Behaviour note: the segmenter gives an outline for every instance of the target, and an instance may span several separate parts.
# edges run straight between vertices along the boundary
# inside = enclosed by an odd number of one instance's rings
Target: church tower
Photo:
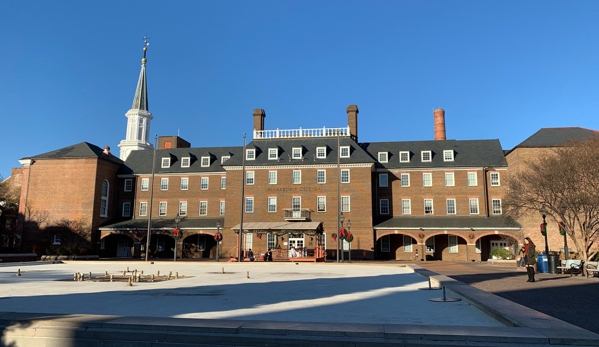
[[[125,115],[127,118],[127,127],[126,138],[119,143],[120,151],[120,159],[124,161],[126,160],[131,151],[137,150],[152,149],[152,144],[148,142],[150,131],[150,123],[153,117],[149,111],[147,91],[146,64],[146,60],[147,46],[149,45],[148,38],[144,38],[143,55],[141,69],[136,90],[131,109]]]

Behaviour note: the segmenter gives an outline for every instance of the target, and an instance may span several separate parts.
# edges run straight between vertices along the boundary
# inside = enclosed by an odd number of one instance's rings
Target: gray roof
[[[100,158],[119,164],[124,162],[120,159],[112,155],[106,155],[100,147],[86,142],[82,142],[77,144],[41,154],[29,157],[21,158],[24,159],[42,159],[83,158]]]
[[[374,229],[417,229],[421,228],[425,230],[428,229],[506,229],[520,229],[522,226],[510,217],[505,216],[421,216],[419,217],[394,217],[374,226]]]
[[[256,156],[255,160],[246,160],[244,164],[253,166],[260,165],[295,165],[330,164],[337,163],[337,143],[338,139],[335,137],[327,137],[305,138],[293,139],[275,139],[255,140],[249,143],[246,147],[249,149],[256,148]],[[340,158],[340,164],[355,163],[374,163],[374,159],[365,151],[354,140],[349,137],[341,137],[339,140],[339,146],[350,146],[350,158]],[[278,148],[279,160],[268,160],[268,148]],[[292,159],[292,149],[298,147],[302,148],[302,159]],[[316,147],[326,147],[326,158],[316,158]],[[242,165],[242,157],[232,158],[225,165],[239,166]]]
[[[179,228],[184,230],[187,229],[216,229],[216,223],[220,221],[221,229],[224,224],[224,218],[189,218],[183,217],[179,224]],[[99,228],[101,230],[147,230],[148,223],[148,219],[132,219],[130,220],[122,221],[117,223],[106,225]],[[161,229],[166,230],[170,230],[176,227],[176,224],[173,218],[157,218],[152,220],[152,229],[155,230]]]
[[[377,168],[385,168],[389,169],[404,168],[460,167],[508,166],[499,140],[494,139],[492,140],[440,140],[418,141],[384,142],[363,143],[360,145],[374,157],[378,159],[378,152],[388,152],[388,163],[377,163]],[[399,163],[399,151],[410,151],[410,161],[405,163]],[[432,162],[426,162],[421,161],[421,151],[432,151]],[[444,150],[454,150],[454,161],[444,161],[443,154]]]
[[[221,165],[221,158],[224,156],[231,156],[230,160],[241,153],[243,147],[207,147],[205,148],[173,148],[156,150],[156,160],[154,169],[156,174],[165,173],[173,173],[212,172],[225,171]],[[148,174],[152,172],[151,166],[153,154],[153,150],[137,150],[130,153],[124,165],[119,174]],[[163,157],[171,157],[171,164],[169,168],[162,168],[161,165]],[[208,156],[211,158],[209,167],[201,167],[201,157]],[[190,166],[186,168],[181,166],[181,157],[190,157]]]
[[[559,128],[543,128],[538,131],[513,148],[526,147],[550,147],[563,146],[574,140],[584,140],[599,136],[599,131],[592,130],[578,127],[563,127]]]

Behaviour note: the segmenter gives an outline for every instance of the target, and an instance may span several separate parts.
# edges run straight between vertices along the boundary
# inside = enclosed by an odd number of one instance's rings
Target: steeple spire
[[[124,115],[128,118],[127,125],[126,139],[121,141],[119,145],[120,149],[120,159],[126,160],[130,152],[134,150],[151,149],[153,145],[149,142],[150,122],[153,118],[152,114],[149,111],[147,91],[146,62],[147,48],[149,44],[149,38],[144,37],[143,57],[141,60],[141,69],[131,109]]]

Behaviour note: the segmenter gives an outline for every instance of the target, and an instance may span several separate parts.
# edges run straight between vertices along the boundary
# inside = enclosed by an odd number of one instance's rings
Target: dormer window
[[[408,151],[400,151],[399,154],[399,159],[400,163],[408,163],[410,160],[410,152]]]
[[[246,160],[255,160],[256,156],[256,150],[254,149],[246,149]]]
[[[444,150],[443,153],[443,157],[445,162],[450,162],[454,161],[454,151],[452,150]]]
[[[202,156],[201,159],[201,167],[209,167],[210,165],[210,157],[208,156]]]
[[[170,162],[171,158],[169,157],[167,158],[162,158],[161,164],[161,168],[169,168],[170,166]]]
[[[221,164],[222,164],[228,160],[229,158],[230,160],[230,156],[222,156],[221,159]]]
[[[316,156],[319,160],[320,159],[326,158],[326,147],[317,147],[316,150]]]
[[[300,147],[295,147],[293,148],[292,149],[292,158],[295,159],[302,159],[302,148]]]
[[[378,152],[378,161],[382,163],[387,163],[388,161],[388,152]]]
[[[432,152],[430,151],[421,151],[421,161],[424,162],[431,162],[432,160]]]
[[[186,168],[190,167],[190,157],[182,157],[181,160],[181,166],[182,168]]]
[[[340,149],[340,157],[343,158],[349,158],[350,156],[350,146],[341,146]]]
[[[269,148],[268,151],[268,159],[271,160],[277,160],[278,158],[278,148]]]

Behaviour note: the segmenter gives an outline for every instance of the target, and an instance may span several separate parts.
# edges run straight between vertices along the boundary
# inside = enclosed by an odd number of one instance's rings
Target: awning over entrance
[[[322,222],[248,222],[243,224],[243,233],[274,233],[278,234],[289,233],[303,233],[311,235],[323,232]],[[240,230],[240,224],[236,224],[232,229],[237,232]]]
[[[504,216],[454,216],[425,216],[423,217],[395,217],[374,226],[378,236],[379,231],[415,229],[428,230],[472,230],[476,231],[502,230],[520,230],[522,226],[510,217]]]
[[[198,229],[216,229],[216,223],[219,222],[221,226],[224,225],[224,218],[191,218],[181,217],[181,220],[178,225],[180,229],[185,229],[189,230]],[[121,231],[134,230],[148,230],[148,219],[132,219],[100,227],[99,230],[104,231],[112,231],[117,230]],[[152,230],[171,230],[175,228],[177,224],[175,222],[174,218],[165,219],[163,218],[158,218],[156,219],[152,219],[151,224]]]

